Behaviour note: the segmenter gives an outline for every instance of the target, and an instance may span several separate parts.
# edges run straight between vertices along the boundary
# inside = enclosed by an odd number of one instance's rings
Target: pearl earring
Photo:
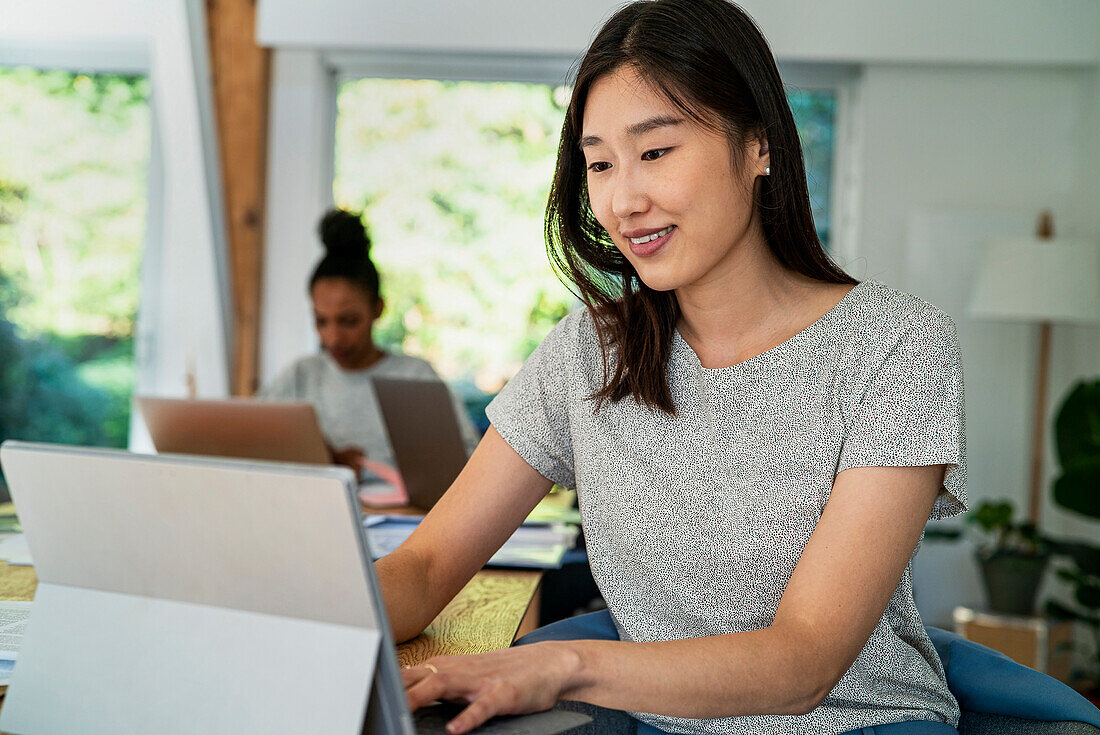
[[[770,166],[765,168],[765,175],[770,176]]]

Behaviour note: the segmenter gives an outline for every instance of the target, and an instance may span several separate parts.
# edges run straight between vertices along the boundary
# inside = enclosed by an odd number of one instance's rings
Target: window
[[[477,421],[478,408],[508,380],[555,323],[571,309],[575,301],[549,268],[543,236],[543,217],[569,90],[565,87],[530,83],[359,78],[342,80],[338,85],[333,190],[337,205],[365,212],[374,243],[372,254],[380,270],[386,310],[376,330],[382,345],[427,358],[467,400]],[[789,97],[803,143],[815,220],[822,240],[828,246],[836,96],[831,90],[791,90]]]
[[[788,89],[787,95],[797,127],[802,147],[812,211],[817,232],[822,244],[829,250],[830,236],[834,147],[834,137],[836,125],[836,94],[830,90],[818,90]]]
[[[139,294],[139,269],[145,229],[147,168],[150,145],[149,85],[144,76],[46,71],[22,67],[0,69],[0,437],[122,447],[127,445],[133,375],[133,333]]]

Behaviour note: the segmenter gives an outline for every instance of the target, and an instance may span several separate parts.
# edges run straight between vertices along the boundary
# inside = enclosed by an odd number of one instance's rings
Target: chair
[[[948,686],[958,701],[962,712],[959,727],[961,735],[1100,735],[1100,711],[1071,688],[1047,675],[1017,663],[1003,654],[944,630],[927,626],[927,632],[945,668]]]

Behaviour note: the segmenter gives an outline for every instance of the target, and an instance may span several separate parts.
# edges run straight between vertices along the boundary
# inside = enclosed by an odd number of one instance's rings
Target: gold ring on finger
[[[434,674],[438,674],[439,670],[433,665],[429,663],[426,663],[421,665],[427,669]]]

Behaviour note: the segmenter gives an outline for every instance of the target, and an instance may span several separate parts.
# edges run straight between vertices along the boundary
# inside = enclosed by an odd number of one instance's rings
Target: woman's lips
[[[631,252],[638,257],[650,257],[654,255],[664,247],[676,231],[676,226],[670,226],[668,232],[662,236],[652,240],[640,244],[636,243],[631,239],[627,237]]]

